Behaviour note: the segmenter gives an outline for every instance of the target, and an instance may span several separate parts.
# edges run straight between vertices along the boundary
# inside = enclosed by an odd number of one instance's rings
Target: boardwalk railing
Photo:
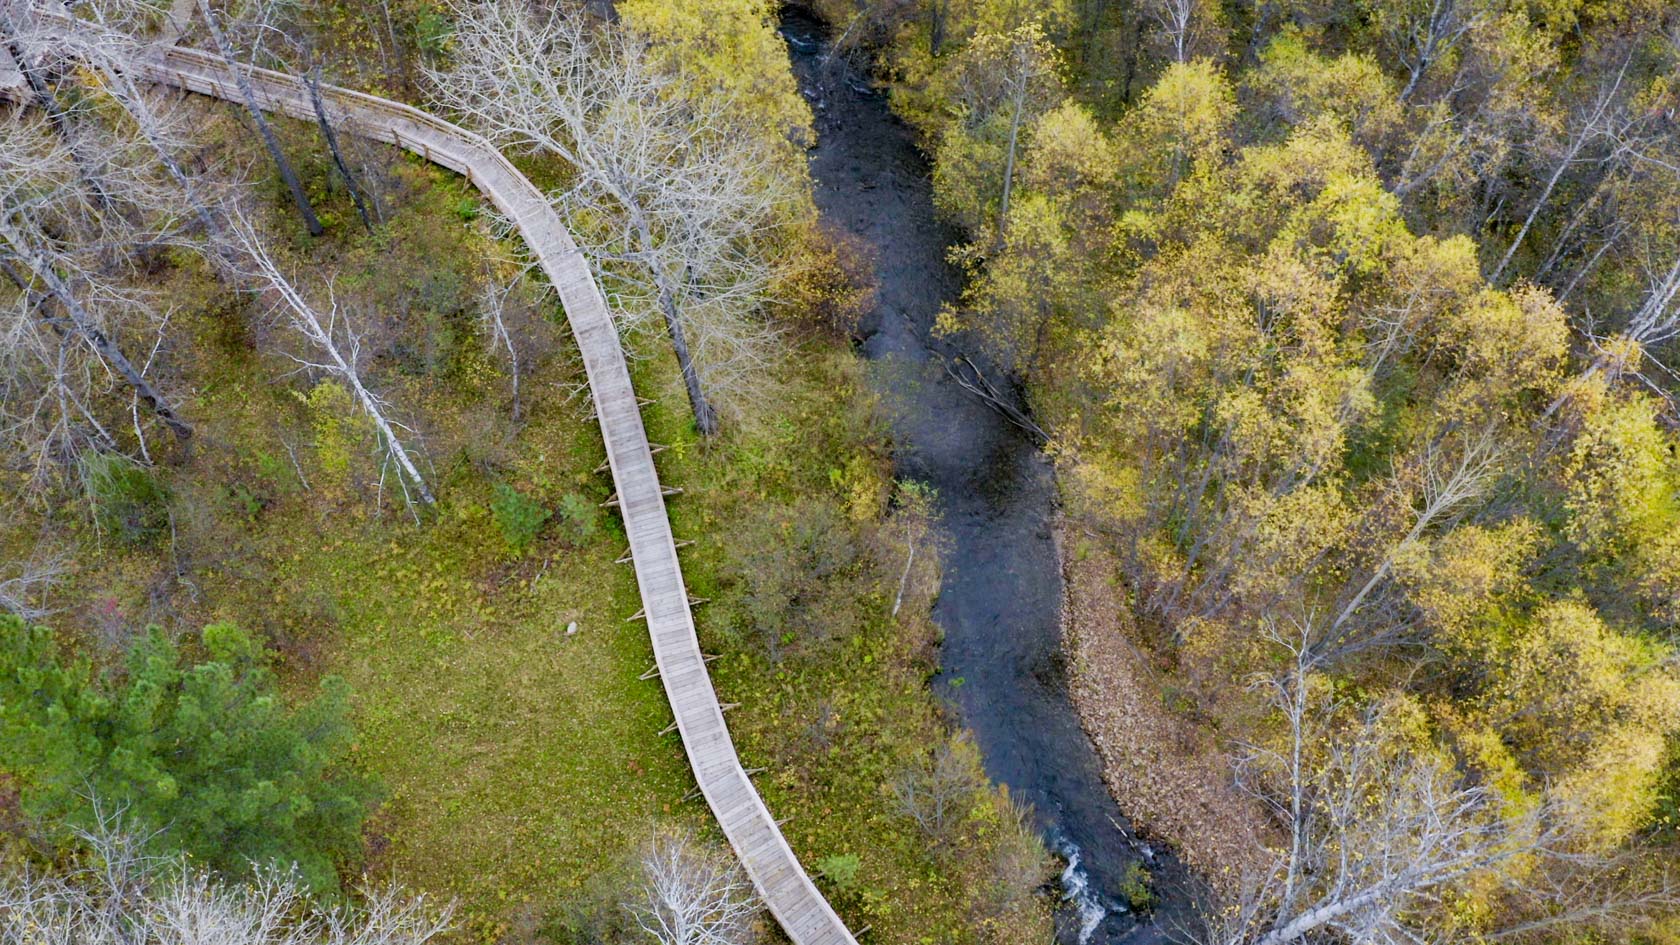
[[[624,522],[657,667],[698,786],[767,907],[796,945],[857,945],[854,938],[810,880],[741,765],[701,653],[656,470],[619,338],[604,298],[581,251],[546,197],[492,145],[476,134],[410,106],[358,92],[323,85],[322,96],[346,129],[367,138],[395,144],[463,175],[513,223],[557,289],[572,332],[581,351]],[[176,46],[156,46],[133,70],[145,80],[232,101],[240,98],[230,65],[215,55]],[[301,80],[281,72],[244,68],[262,108],[306,120],[315,120],[313,105]]]

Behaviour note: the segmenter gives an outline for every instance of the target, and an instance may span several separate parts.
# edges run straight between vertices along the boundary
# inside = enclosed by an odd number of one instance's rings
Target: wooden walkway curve
[[[854,938],[806,874],[744,770],[730,736],[700,649],[660,484],[616,328],[587,261],[545,196],[494,147],[476,134],[410,106],[358,92],[323,85],[323,96],[342,127],[356,134],[397,145],[462,174],[515,225],[559,293],[572,332],[581,351],[630,546],[657,667],[697,783],[764,903],[795,945],[857,945]],[[145,80],[236,102],[240,98],[228,62],[193,49],[159,45],[134,70]],[[297,78],[268,70],[245,69],[263,108],[313,122],[315,115],[306,91]]]

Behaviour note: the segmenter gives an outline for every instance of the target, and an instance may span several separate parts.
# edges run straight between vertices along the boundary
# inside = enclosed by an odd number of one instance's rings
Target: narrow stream
[[[973,732],[991,778],[1031,805],[1047,844],[1064,858],[1057,923],[1059,941],[1070,945],[1161,942],[1186,916],[1183,870],[1174,860],[1136,837],[1101,781],[1098,760],[1069,700],[1061,644],[1060,616],[1062,581],[1050,530],[1055,488],[1049,463],[1026,435],[948,378],[942,363],[958,349],[930,335],[940,304],[957,298],[962,282],[944,254],[957,235],[934,219],[928,166],[914,145],[912,131],[891,114],[885,96],[839,59],[822,61],[827,42],[821,24],[800,10],[785,11],[781,23],[801,86],[815,113],[818,142],[810,157],[817,204],[828,223],[858,237],[874,251],[879,290],[876,308],[864,321],[862,351],[873,363],[872,379],[890,411],[898,475],[934,485],[948,545],[943,588],[933,615],[945,633],[937,688],[956,708],[963,724]],[[1130,910],[1121,888],[1129,866],[1140,862],[1153,875],[1157,906],[1142,918]]]

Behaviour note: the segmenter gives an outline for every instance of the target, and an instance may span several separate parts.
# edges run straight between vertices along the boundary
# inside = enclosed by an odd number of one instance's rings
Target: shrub
[[[510,550],[517,554],[523,554],[534,540],[552,513],[540,503],[522,494],[507,484],[500,483],[495,486],[495,493],[490,506],[494,520]]]
[[[1119,891],[1127,900],[1131,908],[1137,913],[1148,913],[1154,905],[1154,895],[1152,887],[1153,877],[1141,863],[1134,861],[1128,865],[1119,885]]]
[[[185,852],[219,871],[246,872],[255,864],[296,864],[302,882],[321,892],[336,887],[337,865],[350,862],[359,850],[361,825],[373,793],[371,785],[342,768],[353,733],[346,719],[348,688],[336,677],[325,678],[315,699],[293,708],[279,695],[265,651],[239,628],[225,624],[207,626],[200,637],[207,660],[185,666],[176,643],[154,628],[131,649],[124,674],[96,671],[86,660],[66,660],[47,628],[30,628],[14,617],[0,617],[0,756],[19,782],[24,811],[60,830],[97,828],[96,799],[154,834],[153,845]]]
[[[857,879],[860,866],[859,857],[853,853],[830,855],[817,861],[817,867],[821,874],[832,883],[837,890],[843,893],[851,892],[857,888]]]
[[[308,410],[314,448],[319,467],[315,475],[328,492],[348,493],[352,487],[353,462],[356,456],[366,454],[372,429],[371,422],[359,411],[349,390],[335,380],[321,380],[305,395],[300,395]]]
[[[127,545],[147,545],[167,531],[169,526],[168,495],[149,470],[120,455],[111,453],[88,453],[81,460],[82,480],[95,523],[102,533],[111,535]]]
[[[857,632],[865,611],[855,604],[879,588],[879,575],[868,558],[855,522],[836,511],[832,501],[806,500],[770,508],[741,526],[739,539],[730,546],[723,573],[727,583],[720,594],[719,609],[734,627],[762,642],[765,654],[774,662],[783,659],[791,644],[811,650],[831,641],[844,639]]]
[[[585,497],[576,493],[567,493],[560,501],[557,513],[571,542],[575,545],[580,545],[592,538],[600,528],[600,512],[597,506]]]

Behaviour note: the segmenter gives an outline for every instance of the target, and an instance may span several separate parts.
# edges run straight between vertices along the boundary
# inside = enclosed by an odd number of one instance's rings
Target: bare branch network
[[[775,239],[793,196],[761,136],[743,125],[745,111],[729,97],[694,95],[655,60],[643,41],[620,28],[592,24],[572,10],[535,11],[522,0],[457,5],[453,68],[431,74],[439,102],[462,115],[494,142],[560,158],[576,173],[571,187],[550,196],[608,283],[623,334],[631,338],[663,329],[676,355],[697,425],[707,435],[718,428],[717,406],[748,402],[769,365],[778,331],[761,313],[777,274]]]

